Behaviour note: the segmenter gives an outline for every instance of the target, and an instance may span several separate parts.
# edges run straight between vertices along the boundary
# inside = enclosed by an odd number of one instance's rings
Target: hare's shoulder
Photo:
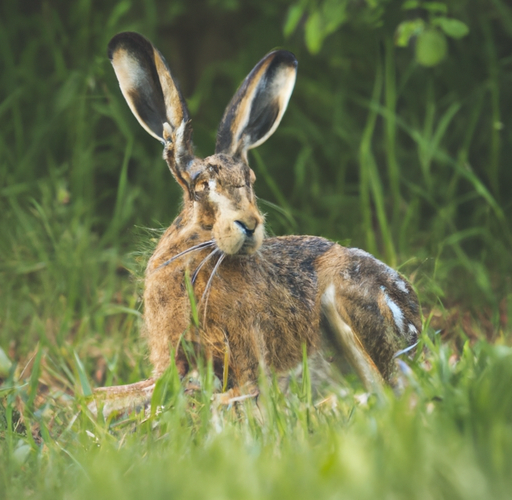
[[[274,237],[265,239],[260,251],[266,258],[277,261],[295,263],[314,260],[321,256],[335,246],[340,247],[336,243],[321,237],[313,236],[286,236]]]
[[[318,273],[321,268],[325,267],[325,262],[331,262],[335,267],[339,260],[339,255],[345,253],[346,249],[334,242],[324,238],[315,236],[297,236],[284,236],[269,238],[265,239],[258,253],[260,257],[259,262],[263,262],[267,265],[263,266],[268,269],[269,265],[277,274],[289,275],[287,279],[295,279],[299,280],[312,279],[316,282],[318,277]]]

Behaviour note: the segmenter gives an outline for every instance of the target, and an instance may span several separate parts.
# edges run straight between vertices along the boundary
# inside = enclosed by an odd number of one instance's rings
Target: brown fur
[[[222,377],[225,359],[229,359],[229,380],[232,387],[249,387],[255,384],[261,368],[285,374],[301,363],[304,344],[310,357],[316,358],[326,341],[344,355],[370,390],[392,377],[394,353],[416,342],[421,325],[417,297],[409,284],[397,273],[364,251],[345,248],[323,238],[308,236],[264,238],[264,219],[257,206],[253,186],[255,177],[247,162],[247,150],[265,140],[277,126],[286,106],[295,80],[296,62],[292,54],[278,50],[266,56],[247,77],[225,112],[219,131],[216,154],[203,160],[191,156],[190,126],[185,105],[160,53],[155,48],[151,57],[147,47],[148,41],[135,34],[121,34],[113,39],[109,48],[115,69],[120,66],[120,86],[137,87],[140,78],[131,78],[125,59],[133,52],[140,62],[140,71],[146,71],[155,96],[154,108],[146,108],[142,98],[126,97],[140,122],[144,116],[150,124],[143,127],[165,143],[164,158],[183,190],[183,210],[161,238],[147,266],[144,296],[145,307],[144,320],[155,378],[169,365],[172,351],[181,376],[186,374],[194,360],[183,346],[189,344],[212,360],[218,375]],[[186,288],[186,274],[194,280],[193,287],[201,324],[195,326],[191,320],[191,304]],[[156,73],[162,85],[150,78]],[[167,109],[159,109],[159,102],[165,102]],[[164,116],[160,132],[158,116]]]

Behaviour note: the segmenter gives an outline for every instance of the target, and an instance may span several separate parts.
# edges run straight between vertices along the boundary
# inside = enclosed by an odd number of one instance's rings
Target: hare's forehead
[[[210,178],[218,180],[223,184],[228,185],[248,185],[250,182],[250,169],[246,164],[231,157],[223,154],[219,154],[208,157],[204,161],[204,170],[208,173]]]

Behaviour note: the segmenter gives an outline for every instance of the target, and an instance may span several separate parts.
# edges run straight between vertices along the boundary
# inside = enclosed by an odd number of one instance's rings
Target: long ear
[[[186,104],[163,56],[145,37],[133,32],[123,32],[113,37],[108,46],[108,56],[113,66],[122,92],[131,110],[139,122],[146,131],[165,145],[164,156],[177,180],[184,188],[188,188],[189,184],[187,166],[193,157],[189,116]]]
[[[216,153],[225,153],[234,156],[240,156],[247,161],[247,151],[261,144],[270,137],[279,124],[285,111],[295,83],[298,63],[294,55],[290,52],[283,50],[278,50],[267,54],[254,68],[246,78],[227,107],[218,130],[216,146]]]

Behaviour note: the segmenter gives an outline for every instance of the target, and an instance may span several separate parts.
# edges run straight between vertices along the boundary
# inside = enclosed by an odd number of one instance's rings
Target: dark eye
[[[202,181],[198,183],[197,183],[195,187],[195,192],[198,193],[206,191],[209,189],[209,185],[207,181]]]

